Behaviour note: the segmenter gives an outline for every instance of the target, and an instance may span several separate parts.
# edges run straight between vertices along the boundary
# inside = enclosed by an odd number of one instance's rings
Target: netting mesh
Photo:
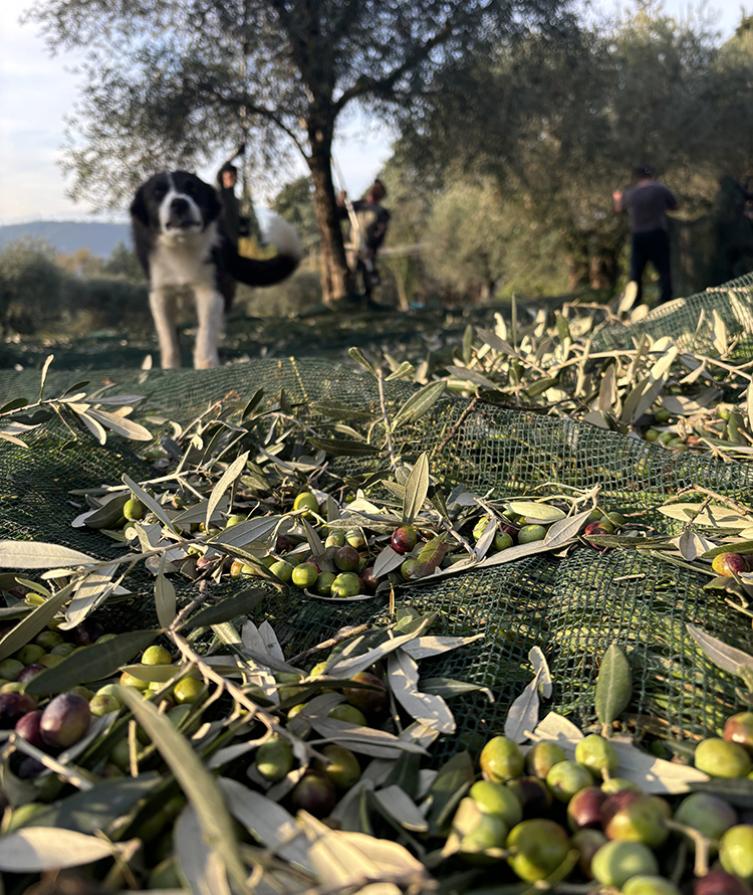
[[[398,602],[438,614],[435,632],[455,635],[484,633],[484,639],[456,652],[422,663],[422,676],[461,679],[492,691],[493,703],[481,691],[453,701],[460,735],[442,746],[445,753],[462,746],[476,747],[490,732],[500,731],[510,703],[531,677],[526,655],[533,645],[544,648],[556,682],[552,706],[587,724],[594,722],[593,689],[599,658],[614,640],[630,654],[636,683],[629,721],[638,732],[668,736],[704,735],[717,728],[738,701],[734,679],[713,667],[693,645],[684,626],[692,622],[742,649],[753,650],[750,625],[716,593],[704,590],[705,577],[648,554],[621,548],[602,553],[581,545],[564,558],[542,555],[425,584],[403,587]],[[654,511],[680,488],[694,484],[734,498],[749,498],[753,476],[750,466],[687,453],[678,456],[661,447],[581,423],[519,411],[447,398],[433,408],[430,417],[416,422],[409,438],[414,455],[429,451],[433,472],[447,489],[458,483],[496,497],[530,495],[547,482],[582,488],[600,485],[600,506],[627,514],[639,511],[665,532],[675,524]],[[101,534],[69,526],[77,511],[70,502],[70,491],[118,481],[124,471],[137,480],[149,474],[129,444],[113,440],[103,448],[86,439],[75,440],[61,425],[39,429],[30,439],[31,450],[0,444],[0,537],[53,541],[105,558],[111,549]],[[161,416],[186,422],[218,400],[244,403],[261,386],[270,397],[284,390],[296,413],[316,418],[316,401],[334,401],[354,407],[377,406],[376,386],[369,377],[351,367],[317,359],[267,360],[207,371],[148,372],[102,371],[85,374],[93,385],[116,383],[119,391],[145,395],[141,417]],[[386,619],[385,600],[341,605],[312,601],[292,591],[270,596],[258,612],[271,621],[289,657],[312,646],[346,625]],[[151,582],[145,577],[131,584],[135,597],[118,611],[118,624],[140,626],[151,611]],[[0,375],[0,400],[33,393],[39,382],[36,372]],[[49,376],[49,394],[83,377],[60,371]],[[389,402],[403,401],[410,387],[392,382],[387,393]],[[217,597],[240,585],[232,581],[218,589]],[[183,597],[195,594],[188,583],[180,590]],[[361,461],[349,459],[343,468],[356,469]]]
[[[753,357],[753,273],[749,273],[723,285],[660,305],[640,321],[628,326],[618,325],[608,327],[601,331],[594,340],[594,351],[631,347],[646,334],[652,339],[671,337],[682,350],[714,353],[716,336],[720,331],[720,321],[729,337],[737,341],[732,352],[734,358],[742,360]]]

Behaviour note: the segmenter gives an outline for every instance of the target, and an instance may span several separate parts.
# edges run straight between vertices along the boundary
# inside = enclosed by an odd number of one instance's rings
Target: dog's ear
[[[129,208],[130,215],[134,220],[138,221],[144,225],[148,225],[148,211],[146,203],[145,188],[143,184],[137,191],[133,200]]]

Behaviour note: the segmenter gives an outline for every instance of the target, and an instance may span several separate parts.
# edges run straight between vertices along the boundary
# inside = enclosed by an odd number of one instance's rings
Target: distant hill
[[[83,248],[88,249],[93,255],[105,258],[109,256],[117,244],[122,242],[130,247],[131,242],[130,228],[128,224],[122,223],[71,221],[32,221],[24,223],[0,225],[0,249],[20,239],[32,238],[44,241],[60,252],[67,254]]]

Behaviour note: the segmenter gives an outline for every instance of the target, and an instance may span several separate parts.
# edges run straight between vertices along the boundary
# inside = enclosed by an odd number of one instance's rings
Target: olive
[[[745,557],[740,554],[731,552],[717,554],[712,560],[712,569],[717,575],[725,577],[731,577],[747,570],[747,563]]]
[[[276,782],[284,778],[293,767],[294,757],[291,743],[286,738],[274,737],[257,748],[255,758],[256,770],[269,782]]]
[[[355,754],[346,748],[336,745],[328,745],[321,750],[327,761],[322,763],[321,772],[339,789],[347,790],[357,782],[361,775],[360,765]]]
[[[46,654],[46,650],[41,646],[37,644],[27,644],[18,651],[16,655],[19,661],[25,665],[29,665],[37,662]]]
[[[119,711],[121,704],[117,698],[111,695],[97,693],[88,704],[92,715],[96,717],[101,717],[115,711]]]
[[[753,750],[753,712],[748,711],[739,713],[728,718],[725,724],[723,732],[723,737],[726,741],[735,743],[744,747],[749,750]]]
[[[201,681],[192,677],[185,677],[176,683],[173,689],[173,693],[176,703],[181,704],[193,704],[199,700],[203,692],[204,687]]]
[[[312,492],[308,491],[305,491],[300,493],[295,497],[293,505],[293,510],[303,509],[307,511],[302,515],[308,516],[312,513],[319,513],[320,508],[318,500]]]
[[[662,844],[668,836],[668,829],[665,816],[662,808],[658,802],[647,796],[640,796],[635,800],[618,810],[610,819],[605,828],[606,835],[609,839],[622,841],[639,842],[653,848]]]
[[[316,580],[315,590],[318,595],[329,597],[331,594],[332,585],[337,576],[332,572],[324,571],[319,573],[318,577]]]
[[[753,763],[749,755],[744,748],[736,743],[717,738],[710,738],[700,742],[696,748],[694,756],[695,767],[713,777],[728,778],[739,778],[747,776],[753,767]]]
[[[546,819],[533,819],[523,821],[512,829],[505,844],[512,854],[508,857],[508,862],[517,876],[526,882],[536,882],[544,880],[556,871],[564,863],[569,851],[569,841],[566,833],[558,824]]]
[[[719,858],[723,869],[749,884],[753,882],[753,824],[740,824],[732,827],[724,832],[719,842]]]
[[[606,837],[600,831],[589,828],[582,828],[575,832],[572,839],[572,843],[579,853],[578,865],[585,876],[592,877],[591,864],[594,855],[607,841]]]
[[[367,720],[364,714],[356,707],[344,703],[334,707],[329,713],[329,717],[336,720],[345,721],[360,726],[367,726]]]
[[[469,792],[469,796],[483,813],[489,813],[499,815],[509,828],[522,821],[522,807],[518,799],[508,787],[502,784],[491,781],[482,780],[474,783]]]
[[[696,792],[686,797],[680,804],[675,813],[675,821],[697,830],[710,839],[717,840],[728,829],[737,823],[737,814],[732,806],[721,798],[712,794]]]
[[[334,783],[325,776],[319,773],[309,771],[302,777],[293,790],[291,796],[292,803],[296,809],[304,810],[317,817],[325,817],[330,814],[336,803],[336,792]]]
[[[648,847],[641,843],[621,841],[611,841],[602,846],[592,858],[591,868],[594,878],[603,885],[620,888],[630,879],[637,876],[654,876],[658,874],[658,865],[655,857]]]
[[[337,598],[348,598],[358,595],[360,590],[360,578],[354,572],[345,572],[337,575],[331,585],[331,596]]]
[[[514,541],[512,535],[506,531],[497,531],[494,540],[494,548],[499,551],[506,549],[514,545]]]
[[[559,744],[551,741],[539,741],[531,748],[526,757],[526,768],[531,775],[544,779],[554,765],[562,761],[565,761],[567,757],[565,752]]]
[[[345,532],[345,540],[347,544],[356,549],[364,548],[367,544],[367,543],[363,533],[359,528],[352,528]]]
[[[639,875],[630,878],[625,884],[622,889],[622,895],[680,895],[680,891],[676,885],[669,880],[659,876],[647,875]]]
[[[334,554],[333,559],[335,565],[340,572],[354,572],[358,569],[360,557],[357,551],[349,545],[346,545],[337,549]]]
[[[43,712],[38,709],[26,713],[17,721],[14,728],[16,733],[32,745],[40,749],[44,749],[44,742],[41,735],[40,725]]]
[[[552,797],[550,792],[543,781],[536,777],[520,777],[508,781],[505,785],[515,796],[521,804],[524,819],[545,815],[552,806]]]
[[[404,554],[410,552],[416,546],[418,538],[418,534],[416,529],[413,525],[407,524],[401,526],[394,530],[391,536],[390,543],[391,548],[396,552],[400,554]]]
[[[137,521],[142,519],[146,512],[146,508],[142,502],[136,497],[131,497],[124,503],[122,512],[124,518],[128,521]]]
[[[271,563],[268,570],[277,578],[285,583],[291,582],[291,580],[294,567],[290,563],[283,559],[279,559]]]
[[[615,749],[607,739],[597,734],[591,734],[578,742],[575,751],[575,760],[586,767],[599,777],[605,772],[610,773],[617,769],[618,759]]]
[[[332,547],[337,548],[344,546],[346,542],[345,533],[339,530],[334,530],[329,533],[324,543],[324,544],[327,549]]]
[[[537,524],[525,524],[518,532],[518,544],[524,544],[543,540],[546,535],[546,529],[543,525]]]
[[[88,730],[91,718],[89,703],[82,697],[76,694],[68,693],[63,693],[51,700],[44,710],[40,722],[40,730],[41,736],[46,745],[55,749],[64,749],[73,745],[83,738]]]
[[[577,792],[592,785],[593,779],[588,769],[574,761],[567,760],[554,765],[547,775],[546,782],[554,797],[559,801],[568,802]]]
[[[570,800],[567,807],[567,814],[570,827],[574,830],[589,827],[594,828],[601,827],[602,821],[602,806],[607,797],[605,793],[597,787],[589,786],[576,793]]]
[[[751,895],[751,891],[742,880],[720,869],[713,869],[703,877],[694,881],[693,895]]]
[[[361,671],[352,676],[351,681],[366,685],[369,687],[347,687],[343,689],[343,694],[348,702],[367,715],[380,715],[386,710],[388,703],[387,691],[381,678],[374,674],[366,671]]]
[[[5,693],[0,693],[0,729],[10,729],[14,727],[19,720],[28,713],[36,710],[36,704],[33,698],[22,692],[7,692]]]
[[[311,587],[316,583],[319,573],[318,567],[313,562],[305,562],[293,567],[291,577],[292,583],[296,586],[302,588],[307,588]]]
[[[150,645],[143,653],[141,659],[141,664],[153,666],[158,665],[169,665],[172,661],[172,657],[169,651],[164,647],[157,645]]]
[[[503,782],[522,775],[524,767],[524,757],[517,744],[503,736],[496,736],[487,742],[483,748],[480,757],[480,766],[484,778],[496,782]]]

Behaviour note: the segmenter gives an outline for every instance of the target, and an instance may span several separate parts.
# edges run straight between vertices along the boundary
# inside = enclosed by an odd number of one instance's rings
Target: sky
[[[84,205],[74,203],[66,194],[67,183],[60,168],[66,118],[77,98],[79,79],[73,70],[77,59],[68,53],[51,57],[34,24],[19,24],[19,18],[32,4],[32,0],[0,0],[0,223],[37,219],[83,217],[92,210]],[[356,116],[337,137],[334,152],[349,192],[355,196],[362,192],[390,155],[390,134],[384,127]],[[725,37],[732,33],[746,4],[740,0],[708,0],[708,14]],[[669,14],[683,18],[699,4],[685,0],[665,0],[664,7]],[[630,3],[617,0],[592,0],[592,7],[598,13],[630,8]],[[198,171],[205,179],[214,180],[212,168]],[[305,170],[301,159],[299,174]],[[296,173],[287,171],[287,179]]]

